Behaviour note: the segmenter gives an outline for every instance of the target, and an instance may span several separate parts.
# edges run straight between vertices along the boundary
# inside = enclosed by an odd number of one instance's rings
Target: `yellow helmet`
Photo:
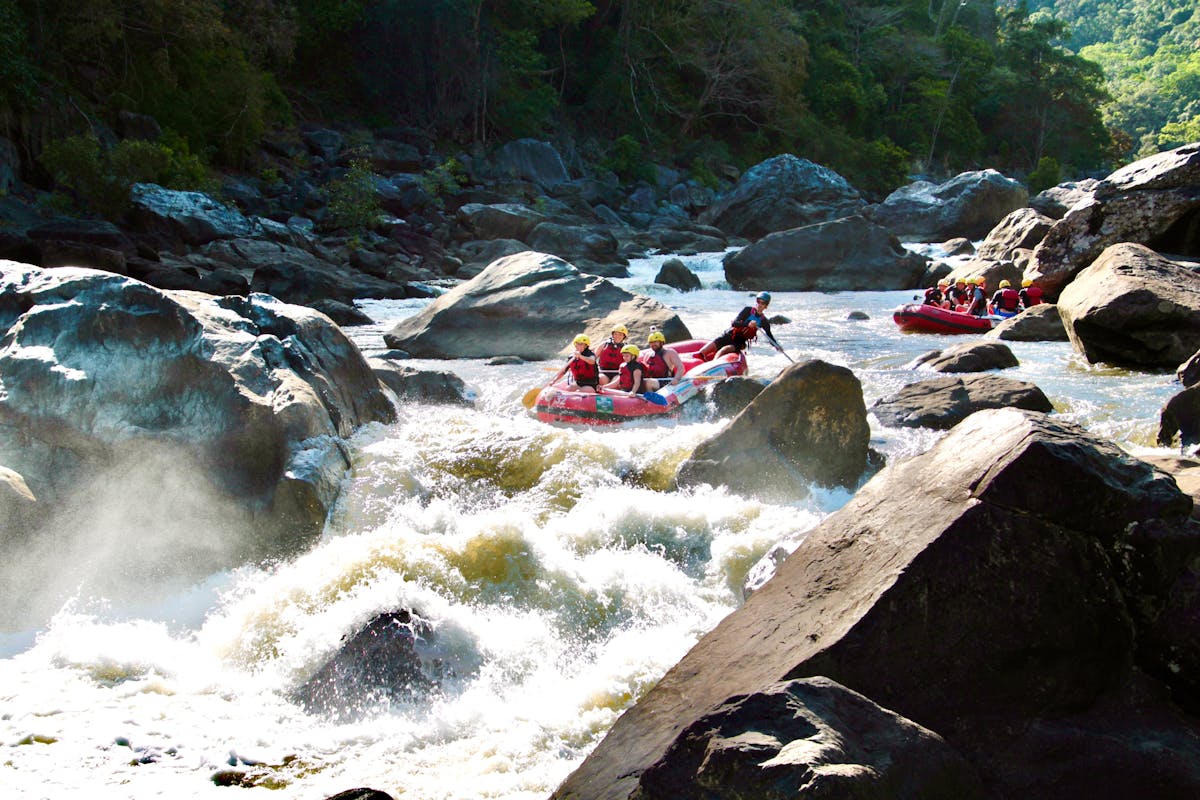
[[[585,334],[580,334],[574,337],[573,344],[583,344],[586,346],[590,346],[590,338]]]
[[[664,334],[660,331],[654,331],[649,334],[648,338],[648,342],[652,343],[656,341],[665,343],[666,339]]]
[[[1005,279],[999,283],[999,288],[1010,288],[1011,284],[1009,280]]]
[[[1032,279],[1026,278],[1022,281],[1022,287],[1027,287],[1031,286],[1033,282]]]
[[[636,358],[640,352],[639,348],[635,345],[631,344],[627,344],[621,348],[621,354],[629,354]]]
[[[623,325],[618,325],[612,329],[611,334],[620,333],[628,337],[629,330]]]

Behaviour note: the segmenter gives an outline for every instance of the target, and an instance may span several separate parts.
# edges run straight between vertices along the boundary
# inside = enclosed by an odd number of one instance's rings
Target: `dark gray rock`
[[[933,350],[921,355],[904,367],[911,369],[921,368],[946,373],[967,373],[1016,367],[1020,364],[1008,346],[997,342],[977,341],[963,343],[939,350]]]
[[[1048,413],[1053,410],[1052,404],[1042,391],[1034,384],[988,373],[984,374],[939,378],[912,383],[893,394],[878,400],[870,409],[883,425],[894,427],[923,427],[947,431],[974,413],[985,409],[1016,408]]]
[[[214,240],[250,235],[253,229],[252,222],[239,211],[222,204],[203,193],[169,190],[155,184],[139,183],[132,187],[130,193],[133,207],[132,218],[136,230],[160,235],[179,240],[189,245],[202,245]]]
[[[375,374],[383,384],[392,390],[402,402],[406,401],[470,406],[474,405],[473,393],[469,392],[463,380],[452,372],[440,370],[421,370],[397,364],[392,360],[376,359],[368,359]]]
[[[836,172],[807,160],[785,153],[759,163],[741,175],[734,187],[722,196],[699,216],[700,222],[715,226],[728,234],[754,240],[775,232],[836,219],[858,213],[867,205],[857,190]]]
[[[854,486],[865,472],[870,434],[860,383],[850,370],[820,361],[812,360],[790,365],[720,432],[700,444],[678,469],[674,480],[677,486],[723,485],[739,492],[761,497],[793,499],[806,496],[812,483],[828,486]]]
[[[997,324],[983,336],[986,338],[1008,341],[1068,341],[1069,337],[1056,304],[1042,303],[1026,309],[1016,315]]]
[[[993,169],[963,173],[941,184],[919,181],[894,191],[882,203],[866,208],[864,214],[902,239],[910,241],[942,241],[953,237],[982,238],[1009,213],[1026,205],[1028,193],[1019,182],[1006,177]]]
[[[683,292],[693,291],[701,288],[701,283],[699,278],[687,268],[679,258],[671,258],[663,262],[654,280],[655,283],[669,286]]]
[[[927,265],[923,258],[905,249],[890,232],[860,216],[856,215],[770,234],[741,250],[729,253],[723,260],[727,280],[736,289],[766,289],[782,291],[893,290],[917,288]]]

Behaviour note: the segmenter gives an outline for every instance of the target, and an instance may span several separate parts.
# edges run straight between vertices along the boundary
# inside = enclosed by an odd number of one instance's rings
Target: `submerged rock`
[[[1171,702],[1165,689],[1184,691],[1200,667],[1187,647],[1168,649],[1172,639],[1152,637],[1156,616],[1200,550],[1200,532],[1189,516],[1192,504],[1169,477],[1076,427],[1039,414],[1005,409],[979,412],[955,428],[926,454],[888,466],[806,537],[772,578],[706,636],[619,720],[578,769],[553,794],[557,800],[638,797],[639,782],[687,730],[723,704],[768,690],[779,681],[825,676],[944,738],[979,774],[988,797],[1191,797],[1200,793],[1200,723]],[[735,797],[735,779],[716,774],[702,786],[715,797]],[[797,778],[781,763],[778,780]]]

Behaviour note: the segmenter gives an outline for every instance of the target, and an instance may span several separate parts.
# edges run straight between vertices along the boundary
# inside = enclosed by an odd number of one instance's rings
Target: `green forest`
[[[726,163],[744,166],[784,151],[828,165],[868,192],[887,193],[915,172],[937,176],[988,166],[1044,184],[1111,167],[1146,147],[1196,136],[1200,57],[1174,31],[1185,22],[1195,43],[1197,16],[1187,0],[1058,0],[1032,5],[987,0],[0,0],[0,132],[15,142],[30,161],[55,140],[110,124],[121,111],[149,115],[161,125],[170,148],[215,167],[252,168],[264,133],[311,121],[366,127],[407,126],[421,129],[446,148],[482,148],[525,135],[553,139],[586,161],[607,163],[626,177],[637,177],[640,158],[674,162],[701,175]]]

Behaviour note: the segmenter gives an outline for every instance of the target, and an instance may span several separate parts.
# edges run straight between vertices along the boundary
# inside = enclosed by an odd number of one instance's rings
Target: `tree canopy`
[[[727,159],[744,165],[781,152],[793,152],[833,167],[869,192],[888,192],[914,171],[936,175],[988,165],[1022,175],[1050,157],[1069,173],[1102,167],[1111,148],[1098,108],[1104,97],[1102,73],[1064,44],[1068,29],[1045,11],[988,0],[126,0],[0,0],[0,35],[10,56],[0,68],[0,95],[11,110],[1,121],[9,136],[29,135],[20,122],[38,115],[93,124],[126,110],[147,114],[211,160],[235,165],[250,159],[264,131],[303,117],[414,126],[457,146],[481,146],[526,135],[556,138],[601,161],[624,136],[640,142],[646,152],[703,170]],[[1161,84],[1195,99],[1200,64],[1182,55]],[[1169,5],[1177,0],[1139,0],[1145,4]],[[1082,5],[1106,0],[1058,0]],[[1177,110],[1168,122],[1187,123]]]

